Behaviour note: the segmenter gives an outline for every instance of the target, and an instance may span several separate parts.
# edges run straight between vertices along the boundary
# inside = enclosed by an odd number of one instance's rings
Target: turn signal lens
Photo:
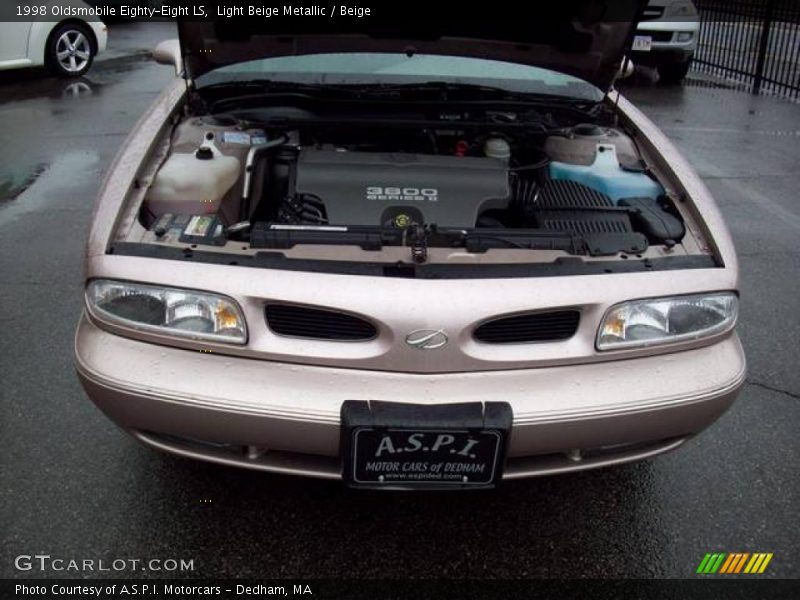
[[[620,304],[611,308],[604,318],[599,330],[596,343],[598,350],[611,350],[671,343],[705,337],[731,329],[735,324],[738,311],[738,298],[733,292],[717,293],[633,301]]]
[[[245,320],[239,308],[233,300],[211,293],[108,280],[93,280],[88,285],[86,295],[88,309],[100,319],[125,326],[179,337],[228,343],[244,344],[247,338]]]

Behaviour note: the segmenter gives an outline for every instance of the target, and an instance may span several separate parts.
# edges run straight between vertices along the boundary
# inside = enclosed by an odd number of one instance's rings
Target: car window
[[[548,69],[499,61],[456,56],[422,55],[407,56],[381,53],[332,53],[324,54],[267,58],[225,66],[198,78],[197,87],[228,81],[258,79],[320,84],[410,84],[436,81],[494,86],[511,91],[569,97],[587,100],[600,100],[603,95],[599,89],[580,79]]]

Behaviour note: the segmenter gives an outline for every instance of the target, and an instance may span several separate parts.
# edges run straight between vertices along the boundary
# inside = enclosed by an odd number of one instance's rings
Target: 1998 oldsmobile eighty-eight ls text
[[[570,19],[571,6],[605,8],[604,0],[564,2],[565,18],[514,27],[506,23],[428,24],[424,35],[388,36],[362,22],[352,31],[279,29],[277,21],[180,22],[180,43],[166,43],[156,51],[162,62],[172,60],[180,74],[134,129],[104,183],[94,214],[87,253],[85,309],[76,334],[76,368],[87,394],[115,422],[150,447],[190,457],[266,471],[331,478],[366,487],[471,488],[518,478],[625,463],[674,449],[712,423],[731,405],[745,377],[745,358],[734,330],[738,304],[737,261],[728,231],[709,192],[666,137],[637,109],[611,89],[645,1],[613,2],[627,20]]]

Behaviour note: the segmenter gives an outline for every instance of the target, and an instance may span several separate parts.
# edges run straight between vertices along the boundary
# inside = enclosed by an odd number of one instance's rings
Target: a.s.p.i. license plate
[[[485,431],[445,430],[388,429],[356,428],[353,432],[352,477],[353,483],[368,484],[422,484],[427,483],[473,485],[486,485],[494,482],[502,436],[500,432],[492,430]]]
[[[351,485],[384,488],[464,487],[492,486],[501,478],[507,437],[512,417],[508,403],[472,403],[424,406],[400,403],[347,401],[342,409],[342,448],[344,477]]]

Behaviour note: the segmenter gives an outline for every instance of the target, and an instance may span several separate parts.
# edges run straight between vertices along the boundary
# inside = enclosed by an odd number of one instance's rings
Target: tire
[[[659,64],[657,68],[660,83],[671,85],[680,84],[687,75],[691,64],[691,58],[684,61],[667,62]]]
[[[85,74],[91,67],[97,51],[92,32],[88,27],[80,23],[66,23],[56,27],[50,35],[45,48],[45,66],[53,74],[60,77],[79,77]]]

